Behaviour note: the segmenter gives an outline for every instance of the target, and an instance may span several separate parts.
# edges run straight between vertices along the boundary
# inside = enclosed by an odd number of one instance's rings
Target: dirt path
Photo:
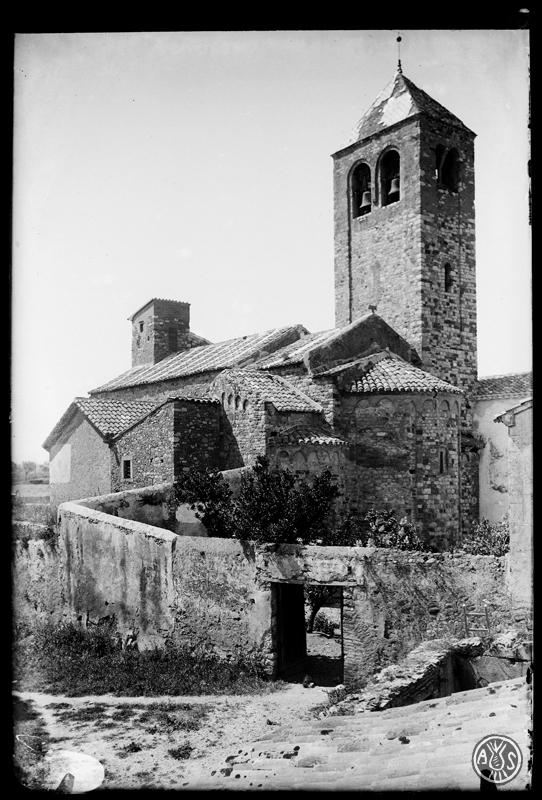
[[[192,787],[197,775],[225,766],[226,756],[238,754],[244,743],[255,740],[273,730],[273,725],[287,725],[293,721],[311,717],[310,709],[327,701],[327,693],[320,687],[306,689],[300,684],[286,684],[285,688],[262,695],[215,695],[188,697],[120,697],[102,695],[71,698],[31,692],[16,692],[18,696],[28,701],[42,714],[51,738],[51,748],[81,751],[97,758],[105,768],[104,788],[175,788]]]

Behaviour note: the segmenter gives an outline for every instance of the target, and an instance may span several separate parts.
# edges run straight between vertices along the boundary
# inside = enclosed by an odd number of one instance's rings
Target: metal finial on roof
[[[375,305],[369,305],[368,308],[372,311],[373,315],[377,309],[377,306]]]
[[[400,56],[400,44],[402,40],[402,38],[400,34],[399,33],[396,39],[396,40],[398,47],[398,64],[397,69],[398,73],[402,74],[402,68]]]

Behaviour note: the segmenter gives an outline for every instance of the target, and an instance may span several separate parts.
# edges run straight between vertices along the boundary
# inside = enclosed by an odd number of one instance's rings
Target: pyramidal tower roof
[[[379,94],[368,110],[364,113],[356,125],[351,139],[352,143],[364,139],[380,132],[399,122],[418,115],[426,115],[473,133],[462,121],[404,76],[399,66],[392,80]]]

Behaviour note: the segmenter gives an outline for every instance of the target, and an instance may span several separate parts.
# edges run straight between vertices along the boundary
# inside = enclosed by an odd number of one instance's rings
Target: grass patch
[[[130,755],[134,753],[140,752],[142,749],[141,745],[133,741],[129,743],[129,744],[122,748],[117,752],[118,758],[126,758]]]
[[[194,731],[199,729],[209,710],[207,706],[183,704],[178,705],[158,704],[152,704],[149,708],[141,713],[136,722],[144,727],[148,733],[172,734],[178,731]]]
[[[119,722],[125,721],[132,718],[137,712],[137,708],[133,706],[124,706],[115,710],[110,717],[112,721]]]
[[[183,760],[189,758],[194,748],[190,744],[188,741],[176,748],[168,749],[168,754],[173,758],[177,760]]]
[[[40,714],[32,706],[32,701],[21,699],[16,696],[13,700],[14,743],[14,775],[18,784],[31,790],[43,790],[43,781],[46,774],[46,770],[43,759],[48,749],[50,740],[45,724]]]
[[[95,721],[100,722],[109,707],[103,704],[96,703],[83,706],[77,708],[71,707],[56,712],[55,715],[60,722],[76,722],[81,723]]]
[[[202,648],[191,649],[170,645],[161,650],[143,651],[122,648],[118,639],[108,627],[100,627],[85,629],[71,623],[58,626],[46,623],[36,628],[32,635],[14,643],[14,670],[19,690],[38,691],[75,696],[110,693],[116,695],[132,696],[221,694],[225,693],[252,694],[272,691],[281,686],[268,681],[257,661],[242,657],[235,662],[225,662]]]

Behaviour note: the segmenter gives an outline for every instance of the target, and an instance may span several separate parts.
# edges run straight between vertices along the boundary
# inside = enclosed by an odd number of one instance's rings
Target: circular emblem
[[[480,778],[497,785],[503,785],[514,779],[518,774],[521,768],[523,760],[521,750],[514,740],[505,735],[491,734],[479,741],[474,749],[472,759],[473,769]]]

